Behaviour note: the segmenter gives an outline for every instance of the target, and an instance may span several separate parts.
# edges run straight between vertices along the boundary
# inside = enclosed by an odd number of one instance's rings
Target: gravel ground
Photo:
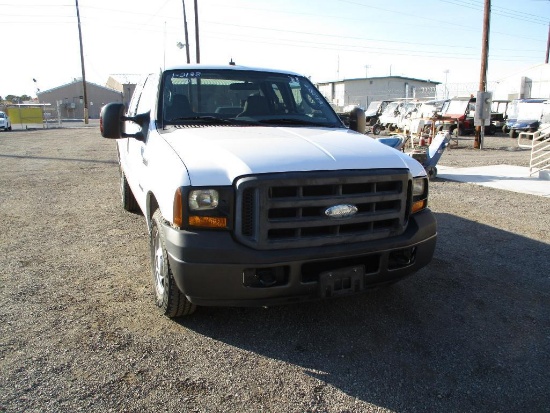
[[[390,288],[344,299],[269,308],[200,308],[193,316],[175,322],[158,314],[153,304],[149,268],[147,232],[143,217],[124,212],[119,204],[118,175],[114,142],[101,139],[96,127],[21,131],[0,134],[0,401],[1,412],[282,412],[550,412],[550,266],[550,199],[437,179],[431,182],[431,206],[439,222],[439,238],[434,260],[427,268]],[[445,151],[440,165],[469,166],[501,163],[528,166],[529,151],[509,150],[516,144],[507,137],[490,137],[482,151],[472,149],[472,138],[461,139],[458,148]]]

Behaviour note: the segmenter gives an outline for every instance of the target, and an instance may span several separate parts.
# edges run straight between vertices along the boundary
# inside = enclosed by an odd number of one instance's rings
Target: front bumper
[[[277,250],[258,250],[244,246],[236,242],[229,232],[207,231],[196,232],[180,231],[165,224],[166,244],[170,265],[177,285],[192,303],[200,305],[227,306],[263,306],[311,300],[337,295],[353,294],[380,285],[393,282],[412,274],[429,263],[434,253],[436,241],[436,219],[428,209],[412,216],[405,232],[399,236],[385,239],[349,244],[340,244],[309,248],[293,248]],[[361,275],[354,278],[352,287],[347,283],[349,270]],[[327,279],[334,275],[337,279],[327,287]]]

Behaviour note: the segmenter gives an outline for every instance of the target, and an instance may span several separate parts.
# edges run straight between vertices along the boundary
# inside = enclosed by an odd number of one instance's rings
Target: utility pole
[[[83,92],[84,108],[84,120],[85,124],[89,124],[88,111],[87,91],[86,88],[85,67],[84,62],[83,46],[81,26],[79,9],[78,0],[75,0],[76,4],[77,19],[78,25],[79,36],[80,46],[81,66],[82,74]]]
[[[196,49],[196,64],[200,63],[200,55],[199,36],[199,30],[198,9],[198,4],[197,0],[194,0],[195,21],[195,25]]]
[[[490,16],[491,0],[485,0],[484,3],[483,31],[482,46],[481,67],[480,76],[479,91],[484,92],[486,91],[487,79],[488,54],[489,44]],[[482,127],[484,130],[484,126],[476,126],[475,133],[474,148],[480,149],[482,144]]]
[[[187,62],[189,65],[190,61],[190,53],[189,48],[188,29],[186,15],[186,11],[185,4],[184,0],[182,0],[183,9],[184,23],[185,43]]]

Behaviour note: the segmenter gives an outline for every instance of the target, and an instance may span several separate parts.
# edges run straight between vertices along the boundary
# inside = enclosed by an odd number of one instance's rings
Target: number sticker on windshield
[[[197,71],[193,71],[191,72],[179,72],[174,74],[174,77],[179,78],[196,78],[201,77],[201,72]]]

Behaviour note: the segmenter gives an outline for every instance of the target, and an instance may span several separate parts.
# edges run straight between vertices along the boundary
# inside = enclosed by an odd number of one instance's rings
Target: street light
[[[444,92],[444,99],[447,99],[448,97],[447,81],[447,77],[449,72],[449,69],[445,69],[444,71],[445,75]]]
[[[368,65],[363,66],[365,67],[365,72],[366,70],[365,74],[366,74],[365,78],[368,78],[368,69],[372,66]]]

